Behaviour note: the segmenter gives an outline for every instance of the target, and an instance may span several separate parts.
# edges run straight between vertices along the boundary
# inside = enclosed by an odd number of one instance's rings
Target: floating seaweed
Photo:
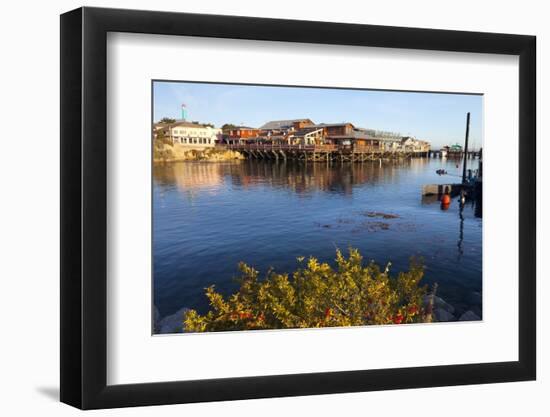
[[[368,217],[374,218],[377,217],[385,219],[393,219],[400,218],[400,216],[396,214],[392,213],[388,213],[372,211],[365,211],[367,212],[362,212],[361,215]]]

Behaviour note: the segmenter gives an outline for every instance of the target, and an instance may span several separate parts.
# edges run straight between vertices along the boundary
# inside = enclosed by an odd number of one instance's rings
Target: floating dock
[[[440,196],[446,194],[450,194],[448,195],[454,196],[458,195],[465,186],[466,185],[460,184],[453,183],[455,184],[431,184],[423,185],[422,190],[422,196]]]

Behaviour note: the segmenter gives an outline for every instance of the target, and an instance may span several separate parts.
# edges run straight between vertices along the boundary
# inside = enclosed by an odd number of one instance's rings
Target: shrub
[[[432,321],[431,312],[423,308],[422,299],[428,288],[419,284],[424,274],[424,266],[412,258],[409,271],[400,273],[393,277],[389,273],[389,263],[383,271],[374,261],[363,266],[363,258],[357,250],[350,248],[348,258],[337,251],[335,268],[312,257],[303,266],[304,258],[298,258],[300,266],[289,279],[288,274],[279,274],[272,270],[268,271],[265,279],[259,280],[257,270],[243,263],[238,264],[241,274],[239,278],[240,288],[236,293],[226,298],[215,291],[214,285],[205,289],[211,308],[204,316],[194,310],[189,310],[184,317],[184,330],[192,332],[295,328],[353,326],[379,324],[400,324]]]

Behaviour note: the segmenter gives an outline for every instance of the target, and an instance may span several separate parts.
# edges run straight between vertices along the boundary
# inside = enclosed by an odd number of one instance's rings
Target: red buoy
[[[451,201],[451,198],[449,194],[444,194],[446,195],[443,195],[441,200],[441,204],[445,205],[449,205]]]

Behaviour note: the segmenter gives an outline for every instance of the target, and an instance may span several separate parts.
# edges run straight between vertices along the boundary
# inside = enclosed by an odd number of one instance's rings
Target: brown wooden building
[[[239,126],[224,132],[229,138],[238,139],[244,139],[256,137],[259,135],[260,130],[255,128],[244,126]]]

